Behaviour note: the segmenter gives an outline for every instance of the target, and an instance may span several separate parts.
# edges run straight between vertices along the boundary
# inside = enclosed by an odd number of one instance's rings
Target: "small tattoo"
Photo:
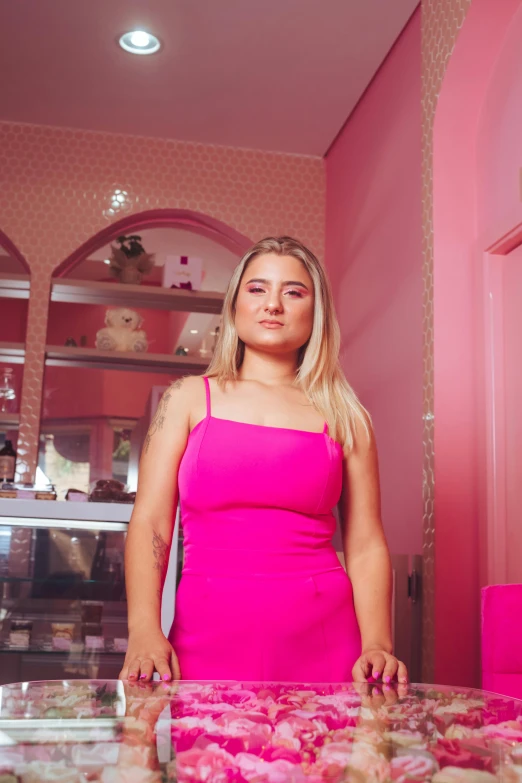
[[[160,534],[155,531],[154,530],[152,543],[154,559],[154,568],[159,571],[162,581],[165,574],[168,557],[169,547]]]
[[[166,418],[166,414],[169,402],[173,391],[181,388],[184,378],[180,378],[173,383],[165,392],[160,400],[145,439],[144,446],[144,454],[148,451],[152,437],[157,431],[162,429]]]

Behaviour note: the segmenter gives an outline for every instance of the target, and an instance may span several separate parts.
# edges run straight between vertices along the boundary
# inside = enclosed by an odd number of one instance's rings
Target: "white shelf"
[[[0,342],[0,362],[12,364],[23,364],[25,360],[25,344],[23,343]]]
[[[10,274],[8,275],[0,274],[0,298],[29,299],[30,287],[30,275],[16,275]]]
[[[202,313],[217,314],[221,313],[224,299],[224,293],[204,291],[192,291],[180,289],[171,289],[147,285],[127,285],[119,283],[108,283],[57,278],[52,281],[51,296],[51,302],[65,302],[109,305],[178,311],[190,313]]]
[[[19,424],[20,418],[19,413],[1,412],[0,410],[0,427],[13,428],[17,428]]]
[[[106,352],[90,348],[48,345],[46,349],[46,366],[79,367],[98,369],[108,369],[149,372],[163,372],[173,374],[202,374],[208,366],[210,359],[204,360],[198,357],[186,356],[178,356],[170,354],[156,354],[129,352]]]
[[[133,508],[132,504],[39,500],[31,500],[8,498],[0,498],[0,524],[9,525],[21,525],[49,527],[55,526],[62,527],[83,527],[95,529],[126,530]],[[55,525],[49,524],[54,519]]]

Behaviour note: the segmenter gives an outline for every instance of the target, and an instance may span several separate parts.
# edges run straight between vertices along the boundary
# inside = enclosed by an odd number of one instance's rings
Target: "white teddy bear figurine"
[[[139,329],[143,320],[137,312],[126,308],[116,308],[107,310],[105,317],[106,326],[98,331],[96,337],[96,348],[103,351],[123,351],[146,352],[148,348],[148,343],[145,331]]]

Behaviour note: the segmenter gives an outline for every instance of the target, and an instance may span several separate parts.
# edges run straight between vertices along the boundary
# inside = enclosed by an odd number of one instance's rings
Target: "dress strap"
[[[210,391],[209,380],[207,376],[203,376],[203,379],[205,384],[206,396],[207,418],[210,418],[211,414],[211,400]]]
[[[325,422],[323,433],[324,434],[328,435],[329,430],[328,426],[328,422]]]

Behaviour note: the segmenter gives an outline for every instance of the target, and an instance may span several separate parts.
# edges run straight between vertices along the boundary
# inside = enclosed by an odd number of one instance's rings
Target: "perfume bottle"
[[[0,451],[0,482],[6,481],[9,482],[14,482],[15,474],[16,453],[10,440],[6,440],[4,447]]]

